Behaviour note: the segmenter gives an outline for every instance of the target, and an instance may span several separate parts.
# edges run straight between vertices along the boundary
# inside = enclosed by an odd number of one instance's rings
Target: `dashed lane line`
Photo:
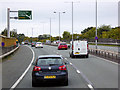
[[[72,67],[75,68],[76,72],[82,76],[84,80],[88,83],[87,85],[91,90],[95,90],[92,83],[88,80],[88,79],[81,71],[77,69],[77,67],[70,62],[69,62]],[[66,57],[65,59],[68,61]]]

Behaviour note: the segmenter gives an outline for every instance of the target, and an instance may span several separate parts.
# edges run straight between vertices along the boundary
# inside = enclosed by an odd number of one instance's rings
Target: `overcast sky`
[[[0,33],[3,29],[7,27],[7,8],[10,8],[11,11],[26,10],[32,10],[32,20],[15,20],[11,19],[10,22],[10,30],[15,29],[17,29],[18,34],[19,33],[23,33],[28,36],[32,36],[32,27],[33,29],[33,36],[37,36],[36,37],[41,34],[49,34],[50,32],[50,24],[49,19],[51,16],[52,20],[52,32],[51,30],[52,36],[58,36],[59,34],[59,20],[58,13],[54,14],[53,12],[55,11],[57,12],[61,12],[65,11],[67,13],[61,13],[61,35],[65,30],[71,32],[72,30],[71,24],[72,22],[71,15],[72,17],[71,10],[71,3],[67,3],[70,2],[71,2],[71,0],[22,0],[18,1],[14,0],[0,0]],[[79,3],[74,3],[74,33],[76,33],[80,34],[82,30],[83,30],[88,27],[94,26],[95,28],[95,0],[72,0],[75,2],[77,2],[79,1]],[[98,0],[98,27],[104,24],[106,25],[110,25],[113,27],[117,27],[118,25],[118,1],[120,0]],[[17,16],[17,13],[10,13],[10,16]]]

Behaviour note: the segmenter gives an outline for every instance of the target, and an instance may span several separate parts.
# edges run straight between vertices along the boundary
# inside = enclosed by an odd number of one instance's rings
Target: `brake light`
[[[40,67],[36,66],[35,66],[33,70],[34,71],[40,71],[42,69]]]
[[[67,70],[65,65],[63,65],[59,67],[59,70]]]
[[[87,50],[88,48],[88,43],[87,45]]]
[[[72,46],[72,51],[73,49],[73,44]]]

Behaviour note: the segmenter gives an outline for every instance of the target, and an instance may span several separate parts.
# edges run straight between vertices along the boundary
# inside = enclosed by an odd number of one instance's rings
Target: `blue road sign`
[[[95,37],[95,40],[98,40],[98,37]]]
[[[1,46],[4,46],[6,44],[3,42],[2,41]]]

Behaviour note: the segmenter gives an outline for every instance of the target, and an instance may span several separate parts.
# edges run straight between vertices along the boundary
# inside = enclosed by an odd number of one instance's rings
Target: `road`
[[[69,81],[69,85],[67,86],[53,86],[49,87],[50,88],[90,88],[88,87],[88,83],[85,79],[84,76],[92,83],[95,88],[118,88],[118,65],[107,61],[104,59],[91,55],[87,59],[85,58],[77,58],[71,59],[69,56],[69,50],[57,50],[57,47],[53,46],[46,46],[45,44],[44,48],[32,48],[35,53],[35,60],[38,55],[55,54],[59,54],[61,55],[69,61],[73,65],[68,65]],[[31,61],[33,55],[30,49],[32,47],[25,46],[21,46],[19,50],[12,56],[3,61],[3,69],[4,67],[5,71],[3,71],[3,88],[10,88],[20,76],[25,70]],[[31,66],[27,73],[20,83],[18,84],[16,88],[28,88],[45,90],[48,89],[47,85],[46,87],[37,87],[33,88],[31,84],[31,78],[32,66]],[[81,72],[79,74],[77,71],[77,70]],[[11,76],[11,78],[8,77]]]
[[[114,52],[118,52],[118,51],[120,47],[107,46],[102,46],[98,45],[98,49],[106,50]],[[89,45],[90,48],[94,48],[95,50],[96,46],[94,45]],[[120,51],[119,50],[119,52],[120,52]]]

